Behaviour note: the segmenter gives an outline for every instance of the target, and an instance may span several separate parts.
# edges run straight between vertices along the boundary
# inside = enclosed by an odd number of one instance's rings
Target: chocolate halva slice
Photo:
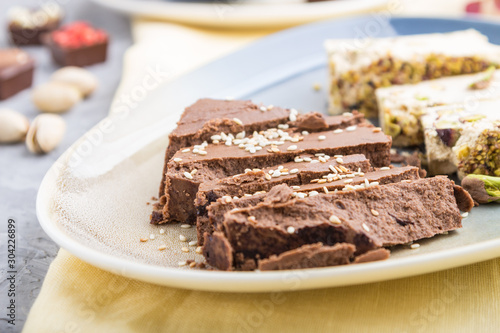
[[[208,263],[218,269],[227,270],[257,268],[257,261],[295,249],[307,244],[321,243],[330,246],[340,243],[349,243],[356,246],[356,256],[383,247],[407,243],[460,228],[462,218],[459,210],[468,211],[474,206],[469,194],[446,177],[434,177],[346,191],[339,191],[327,194],[320,194],[303,198],[294,198],[291,189],[282,186],[279,192],[271,191],[268,196],[279,196],[279,202],[273,202],[272,197],[256,206],[233,210],[225,214],[221,230],[206,236],[203,252]]]
[[[201,183],[238,174],[244,173],[246,169],[255,169],[294,161],[296,157],[302,154],[324,154],[330,156],[340,155],[363,154],[369,159],[372,165],[380,167],[390,164],[390,153],[391,139],[376,128],[364,126],[351,126],[344,130],[340,129],[332,131],[318,132],[305,135],[295,132],[289,132],[278,129],[271,129],[254,134],[250,137],[238,135],[222,144],[204,144],[187,148],[177,152],[168,164],[165,185],[165,196],[161,198],[157,209],[152,215],[152,223],[164,223],[170,221],[180,221],[193,224],[196,220],[195,197]]]

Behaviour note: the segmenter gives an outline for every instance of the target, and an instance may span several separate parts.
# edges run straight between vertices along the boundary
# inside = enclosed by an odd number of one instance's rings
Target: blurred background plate
[[[216,27],[267,27],[290,26],[335,17],[363,13],[383,8],[390,0],[339,0],[308,3],[304,0],[249,0],[243,1],[221,0],[199,2],[195,1],[127,0],[92,0],[101,5],[130,15],[167,20],[175,22]]]

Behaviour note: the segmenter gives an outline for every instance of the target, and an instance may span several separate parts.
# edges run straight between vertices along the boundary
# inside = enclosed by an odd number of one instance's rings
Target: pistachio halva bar
[[[390,161],[390,153],[391,139],[376,128],[364,126],[352,126],[342,130],[338,130],[312,133],[305,135],[299,132],[289,132],[278,129],[269,129],[252,135],[248,137],[241,133],[237,134],[233,139],[222,144],[204,144],[187,148],[177,152],[168,164],[165,185],[165,195],[160,202],[163,210],[152,212],[152,222],[163,223],[170,221],[180,221],[193,224],[196,220],[196,213],[194,202],[199,185],[204,182],[233,175],[244,173],[247,168],[252,169],[266,167],[294,161],[296,157],[302,154],[309,154],[314,155],[320,153],[330,156],[340,155],[363,154],[369,159],[372,165],[379,167],[388,165]]]
[[[203,253],[208,263],[212,266],[222,270],[251,270],[259,267],[259,261],[310,244],[320,243],[330,246],[340,243],[348,243],[355,246],[354,255],[360,255],[379,248],[407,243],[462,227],[460,210],[469,212],[474,204],[467,192],[446,177],[434,177],[346,191],[340,191],[301,198],[293,197],[293,191],[284,185],[279,185],[269,192],[264,202],[251,207],[232,210],[225,214],[221,230],[206,236]]]
[[[477,101],[469,105],[436,107],[428,109],[422,120],[425,131],[425,142],[429,173],[434,174],[451,174],[457,171],[460,178],[468,174],[478,174],[494,176],[500,176],[500,112],[500,99]]]
[[[309,184],[290,186],[294,192],[292,196],[300,198],[316,195],[320,193],[327,193],[342,190],[348,190],[380,185],[407,180],[419,179],[418,167],[404,167],[394,168],[384,167],[376,170],[366,172],[354,171],[344,172],[340,169],[335,172],[331,171],[318,179],[312,179]],[[202,245],[205,237],[205,233],[211,234],[222,226],[224,214],[235,208],[242,208],[256,205],[267,198],[265,193],[259,192],[252,195],[247,194],[240,198],[227,195],[210,204],[206,209],[206,213],[198,215],[197,224],[198,244]]]
[[[472,29],[455,32],[368,39],[364,40],[349,39],[327,40],[325,43],[330,71],[329,110],[332,115],[355,109],[363,113],[368,117],[377,117],[377,105],[375,95],[375,89],[383,87],[412,83],[454,75],[469,74],[483,71],[492,66],[497,66],[500,62],[500,46],[489,43],[487,37]]]
[[[410,84],[377,89],[375,92],[379,111],[379,123],[385,133],[393,137],[393,146],[400,147],[419,145],[424,143],[424,135],[421,123],[421,117],[428,107],[467,103],[471,104],[478,100],[500,97],[500,71],[491,68],[485,72],[467,75],[462,75],[421,82],[416,84]]]

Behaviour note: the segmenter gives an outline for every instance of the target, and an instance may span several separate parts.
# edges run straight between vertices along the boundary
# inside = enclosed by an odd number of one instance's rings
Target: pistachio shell
[[[25,137],[29,127],[29,122],[27,118],[23,115],[15,111],[8,109],[0,109],[0,143],[14,143],[23,141]]]
[[[70,84],[76,87],[81,93],[85,97],[89,95],[96,89],[98,85],[98,81],[95,75],[89,71],[85,69],[78,67],[72,66],[68,66],[55,71],[51,78],[51,82],[58,82],[63,83]]]
[[[34,153],[41,154],[50,152],[58,146],[62,140],[63,137],[66,130],[66,126],[64,120],[59,115],[51,114],[43,114],[36,117],[31,125],[26,137],[26,143],[28,150]]]
[[[68,84],[57,82],[49,82],[35,88],[32,95],[33,102],[38,109],[43,112],[58,113],[67,111],[82,99],[82,94],[75,86]]]

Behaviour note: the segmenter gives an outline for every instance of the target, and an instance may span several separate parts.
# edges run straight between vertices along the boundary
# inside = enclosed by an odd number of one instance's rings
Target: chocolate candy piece
[[[55,62],[62,66],[87,66],[105,61],[107,56],[108,36],[103,30],[95,29],[85,22],[77,22],[64,26],[48,35],[45,42],[50,49]]]
[[[11,37],[11,41],[16,45],[37,45],[42,44],[42,36],[58,28],[62,17],[62,10],[58,5],[52,5],[36,9],[32,9],[24,7],[13,7],[8,12],[8,26]]]
[[[25,52],[19,49],[4,49],[0,51],[0,100],[6,99],[27,88],[31,87],[33,78],[34,64],[34,60]]]

